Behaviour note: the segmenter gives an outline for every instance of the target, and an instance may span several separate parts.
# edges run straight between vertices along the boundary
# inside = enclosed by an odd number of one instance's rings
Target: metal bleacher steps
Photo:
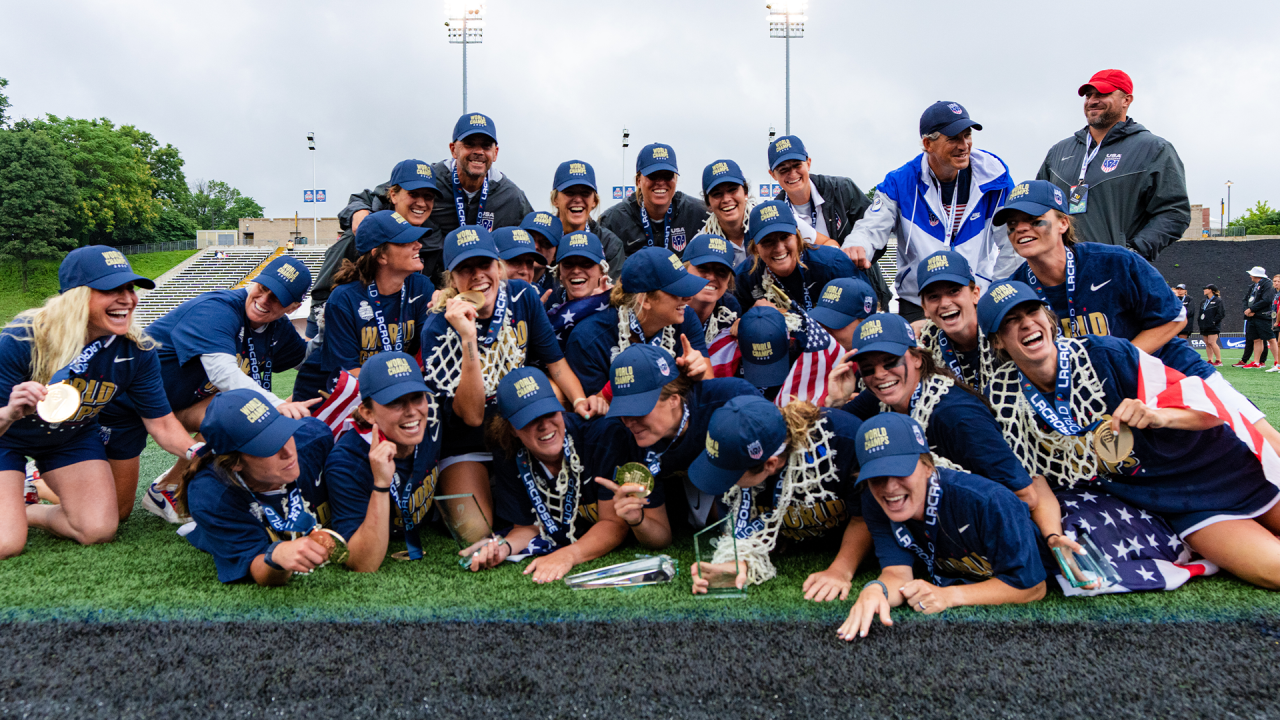
[[[282,249],[247,247],[214,247],[204,250],[185,264],[176,275],[163,277],[157,288],[141,296],[135,313],[140,324],[145,327],[182,303],[206,292],[244,286],[272,259],[283,253]],[[304,262],[314,277],[318,276],[327,247],[319,246],[312,248],[295,248],[290,254]],[[297,313],[305,317],[306,306]],[[225,257],[217,257],[219,251]]]

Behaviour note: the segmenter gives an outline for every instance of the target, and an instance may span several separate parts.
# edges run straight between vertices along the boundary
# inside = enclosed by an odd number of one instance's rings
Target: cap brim
[[[544,397],[522,407],[506,419],[518,430],[522,429],[537,418],[565,410],[560,402],[554,398]]]
[[[598,192],[597,186],[592,182],[580,179],[570,179],[554,185],[557,192],[562,192],[570,187],[579,186],[589,187],[594,191]]]
[[[907,477],[912,475],[915,471],[920,458],[920,453],[913,452],[909,454],[891,455],[877,458],[863,465],[859,472],[859,480],[863,481],[880,477]]]
[[[1039,217],[1053,209],[1057,209],[1052,206],[1026,201],[1018,201],[1005,206],[995,214],[992,221],[994,226],[1001,226],[1007,223],[1008,217],[1015,211],[1020,211],[1034,217]]]
[[[975,280],[957,274],[941,273],[931,277],[923,284],[919,286],[918,290],[922,291],[927,287],[938,282],[951,282],[963,286],[967,286]]]
[[[743,356],[742,367],[744,379],[757,388],[769,388],[779,386],[784,383],[791,366],[789,353],[776,360],[766,363],[756,363],[747,361],[745,355]]]
[[[669,171],[678,174],[678,169],[676,165],[665,162],[661,162],[647,166],[640,170],[640,173],[646,177],[653,173],[661,171]]]
[[[1078,90],[1078,96],[1084,96],[1091,86],[1103,94],[1109,94],[1119,89],[1113,85],[1104,81],[1092,81],[1081,86]]]
[[[568,250],[561,254],[558,249],[556,256],[555,264],[558,265],[564,260],[573,257],[580,257],[585,258],[597,264],[599,264],[604,261],[604,257],[599,257],[586,250]]]
[[[499,255],[485,248],[477,248],[462,252],[451,260],[447,268],[450,271],[454,270],[458,264],[474,257],[487,257],[491,259],[498,260],[502,259]]]
[[[493,139],[496,144],[498,139],[490,132],[486,129],[468,129],[454,138],[455,142],[477,134],[485,135]]]
[[[721,496],[737,483],[743,475],[745,471],[720,468],[713,464],[704,450],[688,468],[688,479],[701,491],[717,497]]]
[[[511,260],[526,255],[530,255],[534,257],[536,262],[547,265],[545,256],[535,250],[523,248],[515,248],[508,250],[499,252],[500,259],[505,260]]]
[[[1003,322],[1003,320],[1012,309],[1027,303],[1037,303],[1047,307],[1048,303],[1041,299],[1026,298],[1018,302],[1002,307],[995,315],[990,326],[986,328],[982,328],[984,333],[989,335],[998,332]]]
[[[157,286],[152,280],[132,272],[119,272],[102,277],[85,284],[90,288],[102,291],[115,289],[130,283],[146,289],[153,289]]]
[[[970,119],[961,118],[956,120],[936,131],[949,137],[953,137],[961,133],[966,129],[971,128],[981,131],[982,125]]]
[[[711,183],[704,187],[704,193],[709,194],[713,189],[722,184],[731,183],[746,186],[746,182],[745,178],[738,177],[729,175],[730,176],[721,176],[713,179]]]
[[[444,197],[444,193],[434,181],[426,180],[419,181],[415,180],[399,184],[400,189],[407,191],[412,191],[424,188],[428,188],[432,190],[440,197]]]
[[[812,319],[825,327],[838,330],[846,327],[857,318],[840,312],[830,308],[819,306],[809,311],[808,314]]]
[[[796,151],[789,151],[780,155],[774,159],[770,166],[771,171],[775,169],[782,163],[793,159],[804,160],[808,159],[808,153]]]
[[[1255,277],[1264,278],[1266,277],[1265,273],[1263,274],[1256,274],[1252,271],[1247,271],[1249,272],[1247,274],[1251,277]]]
[[[877,352],[884,352],[899,357],[904,356],[912,346],[894,342],[883,341],[871,343],[864,347],[857,348],[857,355],[861,356],[868,353]]]
[[[638,417],[646,415],[653,411],[661,395],[662,386],[653,390],[629,395],[619,395],[615,393],[605,417]]]
[[[797,224],[788,222],[784,220],[767,224],[752,231],[750,239],[751,242],[758,242],[760,238],[769,234],[776,232],[786,232],[792,234],[796,234],[799,230]]]
[[[677,297],[692,297],[698,293],[708,284],[707,280],[690,274],[686,274],[678,280],[666,286],[659,288],[663,291]]]
[[[302,300],[302,296],[294,297],[290,288],[278,279],[264,274],[259,275],[251,281],[266,287],[280,302],[283,306],[287,307]],[[302,294],[305,295],[305,289]]]
[[[279,415],[252,439],[239,448],[239,452],[256,457],[269,457],[275,455],[302,426],[302,422],[283,415]]]
[[[686,256],[681,259],[685,262],[695,266],[714,263],[721,264],[733,269],[732,260],[726,260],[723,256],[715,254],[709,254],[697,256]]]
[[[404,396],[412,393],[429,391],[424,382],[420,381],[408,380],[381,389],[369,396],[373,400],[381,405],[387,405]]]

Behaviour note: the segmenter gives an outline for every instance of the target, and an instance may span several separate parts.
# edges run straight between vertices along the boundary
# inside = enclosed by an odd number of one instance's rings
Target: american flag
[[[804,324],[792,338],[799,353],[798,358],[794,361],[781,389],[775,399],[775,403],[779,408],[794,400],[808,401],[822,408],[827,394],[826,379],[831,370],[839,361],[842,354],[842,347],[825,329],[806,314],[802,314]]]
[[[715,378],[736,377],[740,366],[741,354],[737,339],[732,333],[732,327],[725,327],[707,344],[709,356],[708,360],[712,365]]]
[[[609,307],[608,294],[593,295],[562,303],[553,304],[547,312],[554,334],[561,343],[565,343],[575,325],[588,317]]]
[[[317,407],[313,411],[312,416],[326,423],[333,434],[335,442],[351,425],[347,421],[351,413],[360,402],[358,379],[344,370],[340,374],[338,379],[330,395]]]

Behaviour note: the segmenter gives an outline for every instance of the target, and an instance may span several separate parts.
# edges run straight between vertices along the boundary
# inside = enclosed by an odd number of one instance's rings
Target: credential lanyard
[[[461,186],[457,167],[457,163],[455,159],[452,170],[452,184],[456,210],[460,225],[467,225],[465,193]],[[484,226],[487,230],[492,231],[493,221],[485,218],[484,214],[489,188],[489,181],[487,173],[481,187],[476,223]]]
[[[1082,164],[1077,185],[1084,185],[1085,181],[1087,170],[1091,162],[1097,155],[1101,146],[1101,142],[1090,151],[1090,147],[1092,140],[1092,134],[1086,131],[1086,152]]]

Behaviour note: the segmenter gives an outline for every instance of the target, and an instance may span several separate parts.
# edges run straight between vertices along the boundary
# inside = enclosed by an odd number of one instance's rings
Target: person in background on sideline
[[[1186,323],[1176,335],[1188,340],[1193,331],[1195,316],[1191,303],[1191,298],[1188,296],[1185,284],[1179,284],[1172,288],[1174,293],[1179,299],[1183,306],[1186,319]]]
[[[1222,366],[1221,350],[1218,342],[1220,331],[1220,325],[1225,316],[1225,310],[1223,306],[1219,291],[1216,285],[1210,284],[1203,289],[1205,298],[1202,303],[1198,320],[1200,334],[1204,340],[1209,364],[1218,367]]]
[[[1245,293],[1243,305],[1245,340],[1244,352],[1240,361],[1232,366],[1247,369],[1263,368],[1266,361],[1269,342],[1274,339],[1272,315],[1276,291],[1268,281],[1264,268],[1260,266],[1256,266],[1249,271],[1252,283]],[[1256,353],[1258,361],[1249,362]]]
[[[1272,367],[1267,369],[1266,372],[1280,372],[1280,346],[1277,341],[1280,337],[1280,273],[1272,277],[1272,288],[1276,291],[1272,303],[1272,316],[1273,320],[1271,338],[1267,343],[1274,362]],[[1265,366],[1265,359],[1259,362]]]

